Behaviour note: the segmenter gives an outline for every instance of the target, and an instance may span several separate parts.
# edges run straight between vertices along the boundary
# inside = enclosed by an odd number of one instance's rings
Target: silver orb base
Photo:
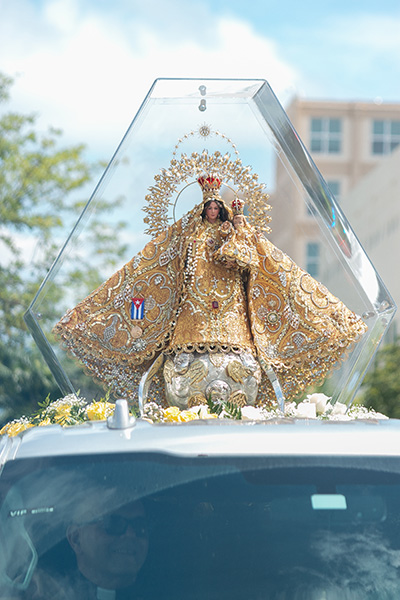
[[[261,370],[258,363],[251,353],[181,353],[168,357],[164,363],[163,370],[167,402],[171,406],[177,406],[182,410],[197,405],[206,403],[207,399],[230,401],[240,406],[256,404],[258,388],[261,378]]]

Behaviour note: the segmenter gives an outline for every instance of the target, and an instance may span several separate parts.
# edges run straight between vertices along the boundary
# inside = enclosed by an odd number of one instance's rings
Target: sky
[[[36,112],[42,127],[52,126],[62,128],[66,142],[87,144],[89,156],[106,160],[110,158],[155,79],[164,77],[235,78],[267,79],[284,107],[295,95],[310,99],[322,99],[400,101],[400,3],[396,0],[324,0],[320,2],[289,0],[134,0],[0,0],[0,71],[16,79],[12,91],[12,108],[24,112]]]

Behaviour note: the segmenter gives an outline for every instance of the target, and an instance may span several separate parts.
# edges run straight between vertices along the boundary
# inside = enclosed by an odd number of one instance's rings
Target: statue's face
[[[220,209],[218,205],[215,201],[211,201],[207,208],[206,209],[206,219],[211,223],[213,223],[218,219],[219,215]]]
[[[239,227],[244,226],[245,222],[244,221],[244,217],[241,215],[235,215],[233,218],[233,223],[235,227]]]

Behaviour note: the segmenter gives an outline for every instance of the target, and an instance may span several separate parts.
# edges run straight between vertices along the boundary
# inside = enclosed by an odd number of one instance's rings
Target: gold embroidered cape
[[[238,352],[245,350],[252,352],[266,371],[271,366],[278,376],[286,398],[291,399],[307,386],[324,378],[366,330],[365,324],[336,298],[272,244],[247,225],[236,231],[228,224],[212,226],[201,219],[202,204],[147,244],[141,252],[62,318],[53,330],[69,351],[83,363],[90,374],[111,389],[115,395],[135,399],[140,378],[161,352],[183,351]],[[133,301],[144,300],[144,318],[136,318],[133,312]],[[267,384],[263,387],[266,402],[275,401],[272,387]]]
[[[259,362],[264,369],[271,367],[277,374],[286,399],[292,398],[309,385],[322,381],[331,369],[337,366],[346,357],[346,353],[360,338],[367,328],[364,322],[321,284],[314,279],[264,237],[256,233],[247,224],[236,232],[232,232],[230,238],[221,248],[218,253],[221,260],[228,259],[234,260],[249,272],[247,291],[249,316],[253,338]]]

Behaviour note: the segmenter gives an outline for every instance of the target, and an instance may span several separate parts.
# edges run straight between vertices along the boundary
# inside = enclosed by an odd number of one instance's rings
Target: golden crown
[[[205,192],[212,192],[219,191],[220,187],[221,187],[222,181],[217,177],[211,175],[206,177],[204,176],[199,177],[197,180],[201,187],[204,193]]]
[[[241,215],[243,214],[244,204],[245,204],[242,200],[237,197],[232,200],[232,201],[231,205],[233,214],[236,215]]]

